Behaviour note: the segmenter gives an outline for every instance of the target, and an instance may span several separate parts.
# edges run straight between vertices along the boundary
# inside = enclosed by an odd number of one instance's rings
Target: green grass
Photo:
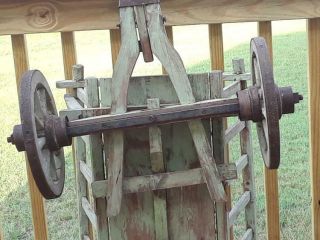
[[[305,100],[297,107],[296,112],[293,116],[284,116],[281,121],[281,140],[282,160],[279,175],[281,220],[281,231],[282,239],[311,239],[311,207],[309,165],[307,88],[307,42],[305,33],[296,33],[288,35],[274,36],[274,67],[277,83],[281,86],[290,85],[305,96]],[[1,37],[0,60],[1,65],[0,74],[0,147],[0,220],[6,239],[33,239],[30,203],[26,177],[25,164],[23,155],[16,152],[14,148],[6,143],[6,137],[10,134],[13,125],[19,122],[18,109],[11,48],[9,37]],[[52,201],[46,201],[50,239],[77,239],[78,234],[77,211],[74,174],[72,161],[69,148],[66,152],[67,158],[67,169],[66,186],[62,198]],[[55,80],[63,78],[62,62],[59,34],[28,35],[31,68],[40,68],[49,79],[54,79],[50,83],[53,90]],[[260,156],[259,147],[254,134],[255,169],[257,200],[257,219],[258,239],[266,239],[265,227],[263,164]],[[89,57],[94,57],[89,48],[94,50],[98,47],[106,46],[107,42],[105,34],[96,34],[94,42],[91,37],[84,37],[85,33],[79,33],[79,42],[84,45],[80,50],[80,62],[87,62]],[[231,61],[232,57],[244,58],[249,67],[249,44],[246,43],[238,46],[225,53],[226,71],[231,70]],[[209,71],[209,60],[188,67],[188,72],[200,72]],[[54,90],[55,99],[60,109],[64,106],[63,101],[63,90]],[[111,70],[107,69],[99,71],[91,67],[87,72],[100,76],[110,75]],[[239,193],[240,185],[232,189],[235,201]],[[235,231],[237,235],[243,227],[238,226]],[[235,159],[237,155],[233,151],[231,159]],[[156,70],[147,68],[148,73]]]

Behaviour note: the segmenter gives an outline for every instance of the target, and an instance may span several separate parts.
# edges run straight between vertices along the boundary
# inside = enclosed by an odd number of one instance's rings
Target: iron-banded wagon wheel
[[[40,191],[45,198],[50,199],[56,198],[60,196],[63,190],[65,175],[65,162],[64,153],[62,148],[54,150],[48,148],[45,135],[45,123],[48,116],[58,115],[52,93],[45,78],[41,72],[37,70],[33,70],[25,73],[22,78],[20,89],[20,112],[22,123],[22,129],[24,140],[24,147],[26,151],[29,163],[35,180]]]

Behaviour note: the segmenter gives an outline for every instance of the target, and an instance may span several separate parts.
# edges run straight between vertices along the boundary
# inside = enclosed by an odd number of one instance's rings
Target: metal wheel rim
[[[266,167],[270,169],[278,169],[280,162],[280,142],[279,119],[278,102],[276,93],[272,66],[267,46],[265,40],[259,37],[251,40],[251,56],[252,76],[253,84],[261,88],[259,93],[262,97],[261,106],[262,104],[262,111],[264,118],[262,121],[257,123],[257,129],[261,152]]]
[[[47,148],[44,135],[44,131],[42,131],[46,114],[58,115],[50,88],[45,78],[41,72],[37,70],[25,72],[22,78],[20,88],[20,109],[23,134],[25,141],[25,146],[28,159],[34,179],[40,191],[45,198],[50,199],[56,198],[60,196],[63,190],[65,174],[65,162],[63,149],[56,151],[51,151]]]

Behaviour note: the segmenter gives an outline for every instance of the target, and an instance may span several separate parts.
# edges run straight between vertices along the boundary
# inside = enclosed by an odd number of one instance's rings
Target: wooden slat
[[[251,81],[252,77],[251,78],[251,73],[236,74],[224,73],[223,74],[223,81],[227,82],[230,81],[239,81],[243,80],[247,81]]]
[[[222,24],[211,24],[208,26],[209,34],[209,44],[210,50],[211,70],[219,70],[224,71],[224,58],[223,39]],[[233,239],[233,233],[231,228],[230,231],[227,227],[227,215],[226,211],[229,211],[231,208],[231,191],[230,186],[225,186],[225,190],[227,194],[228,199],[226,204],[224,203],[216,203],[217,229],[217,240],[223,240],[228,238]],[[225,146],[223,155],[221,155],[220,163],[229,163],[229,153],[228,148],[229,147]],[[220,125],[222,125],[222,130],[225,130],[227,127],[227,119],[221,119]],[[220,83],[220,88],[224,88],[223,83]],[[221,89],[219,95],[218,97],[221,97],[222,91]],[[212,82],[211,86],[218,83]]]
[[[222,97],[225,98],[231,97],[232,96],[236,94],[240,89],[240,81],[236,81],[236,82],[229,85],[223,89]]]
[[[94,229],[97,230],[98,226],[98,222],[97,215],[95,213],[94,209],[92,208],[90,203],[86,197],[82,197],[81,202],[82,203],[82,207]]]
[[[92,233],[91,228],[91,224],[89,227],[89,221],[87,216],[82,207],[82,198],[87,197],[87,182],[83,174],[81,174],[81,162],[85,161],[86,157],[85,148],[85,144],[81,139],[80,137],[74,139],[75,152],[76,174],[76,181],[78,205],[78,207],[79,235],[81,240],[84,235],[91,235]]]
[[[32,216],[34,232],[34,240],[44,240],[48,239],[47,223],[45,210],[44,201],[41,194],[38,189],[32,175],[30,167],[27,160],[27,174],[29,185],[29,189],[31,201],[32,212]],[[28,70],[29,66],[28,62],[27,47],[25,37],[24,35],[12,35],[11,37],[16,76],[16,83],[19,96],[20,79],[23,73]]]
[[[71,31],[101,29],[114,29],[119,22],[118,7],[118,1],[112,0],[86,0],[82,1],[72,0],[65,1],[57,0],[48,1],[28,0],[21,2],[5,0],[1,2],[0,9],[2,13],[0,24],[0,34],[15,34],[41,32],[48,32]],[[163,8],[163,13],[167,18],[167,25],[182,25],[233,22],[262,21],[273,20],[296,19],[312,18],[320,16],[319,11],[320,4],[318,1],[306,0],[296,0],[290,1],[282,0],[274,1],[264,0],[260,1],[238,0],[234,0],[221,3],[219,0],[200,0],[196,1],[174,0],[176,1],[162,0],[161,4]]]
[[[227,129],[225,135],[225,144],[227,144],[236,136],[245,128],[245,122],[241,121],[240,121],[236,123]]]
[[[102,150],[103,143],[101,134],[96,134],[88,136],[89,142],[87,145],[87,164],[91,167],[92,177],[94,181],[105,180],[104,159]],[[97,214],[97,221],[96,236],[98,240],[107,239],[109,238],[108,222],[107,215],[107,207],[106,200],[102,198],[93,200],[94,208]],[[99,87],[97,78],[86,78],[85,81],[85,90],[87,102],[87,107],[92,108],[96,108],[100,106]]]
[[[84,161],[80,160],[80,171],[86,180],[88,184],[92,184],[93,182],[93,177],[91,168],[87,165]]]
[[[162,173],[150,175],[124,178],[123,183],[123,192],[127,194],[130,193],[145,192],[166,189],[178,187],[183,187],[202,184],[205,183],[201,168],[197,168],[190,170],[173,172],[171,173]],[[224,180],[233,180],[238,177],[236,167],[233,163],[230,165],[218,165],[220,175],[221,175]],[[107,180],[103,181],[97,181],[92,184],[92,189],[93,195],[97,198],[103,197],[107,195]]]
[[[157,240],[165,239],[169,238],[168,230],[167,215],[167,207],[166,190],[154,191],[154,204],[155,226],[155,232]],[[163,155],[161,134],[161,130],[158,126],[154,126],[149,128],[149,136],[150,152],[151,168],[153,173],[161,173],[165,172],[165,165]],[[154,99],[147,99],[148,109],[160,109],[160,102],[158,98]]]
[[[60,81],[56,81],[56,88],[61,89],[67,88],[68,89],[72,88],[70,89],[77,88],[83,88],[85,84],[85,82],[84,81],[80,81],[76,82],[78,81],[68,80],[62,80]],[[67,76],[66,79],[68,79]]]
[[[265,183],[266,205],[267,229],[268,239],[276,240],[280,239],[280,228],[279,205],[278,182],[278,175],[277,170],[269,170],[265,168],[264,174],[265,178]],[[271,60],[272,62],[272,29],[271,22],[259,22],[258,27],[259,36],[263,37],[265,38],[270,52]]]
[[[320,73],[319,69],[320,63],[320,18],[308,20],[308,28],[309,62],[309,95],[310,131],[310,151],[311,173],[312,195],[312,217],[313,239],[315,240],[320,239],[320,191],[319,193],[320,185],[320,173],[319,175],[320,167],[320,115]]]
[[[87,95],[86,91],[82,88],[78,88],[76,92],[77,98],[85,105],[89,104],[88,103]]]
[[[241,240],[249,240],[253,239],[253,233],[252,229],[249,228],[241,238]]]
[[[250,200],[250,192],[248,191],[246,191],[241,197],[238,201],[234,206],[230,212],[229,215],[229,220],[228,222],[229,226],[233,226],[238,216],[240,215],[241,211],[243,211],[249,202]]]
[[[68,109],[75,110],[79,110],[84,108],[82,106],[77,99],[72,96],[68,94],[65,94],[64,99]]]
[[[83,240],[90,240],[90,237],[88,235],[84,235],[82,239]]]
[[[248,165],[248,156],[249,155],[245,154],[243,155],[239,158],[240,159],[236,161],[236,166],[238,175],[240,176],[240,175],[245,167]]]

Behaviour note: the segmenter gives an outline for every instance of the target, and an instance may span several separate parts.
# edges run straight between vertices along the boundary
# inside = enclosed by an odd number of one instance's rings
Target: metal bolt
[[[9,136],[11,137],[7,137],[7,142],[9,143],[13,143],[14,141],[13,135]]]

